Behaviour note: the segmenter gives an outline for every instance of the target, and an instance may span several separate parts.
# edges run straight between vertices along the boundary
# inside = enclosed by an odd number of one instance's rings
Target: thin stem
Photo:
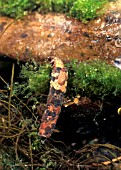
[[[11,122],[10,117],[11,119],[11,108],[10,110],[11,104],[12,91],[13,85],[14,71],[15,65],[13,63],[12,70],[11,81],[10,88],[10,92],[8,106],[8,127],[10,131]]]

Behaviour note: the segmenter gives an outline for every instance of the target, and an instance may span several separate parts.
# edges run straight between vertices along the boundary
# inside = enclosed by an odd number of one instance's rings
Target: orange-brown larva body
[[[46,108],[46,109],[42,117],[41,124],[39,130],[39,135],[43,137],[49,138],[51,135],[54,129],[58,118],[61,111],[61,107],[63,102],[64,94],[66,91],[68,75],[68,71],[67,70],[64,66],[63,62],[58,58],[55,58],[52,60],[53,64],[53,69],[51,75],[50,88],[47,101]]]

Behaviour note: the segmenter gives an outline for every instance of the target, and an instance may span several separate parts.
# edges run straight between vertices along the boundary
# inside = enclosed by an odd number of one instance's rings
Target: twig
[[[32,115],[35,119],[36,121],[36,117],[31,110],[27,105],[26,103],[25,103],[15,95],[13,96],[17,98],[16,99],[20,101],[23,105],[23,106],[27,108],[28,110]]]
[[[31,137],[29,137],[29,149],[30,153],[31,165],[31,170],[33,170],[33,161],[32,152],[32,148]]]
[[[11,119],[11,109],[10,111],[11,103],[12,91],[13,83],[14,73],[14,69],[15,65],[13,63],[12,70],[11,80],[10,91],[9,99],[8,106],[8,126],[10,131],[11,122],[10,117]]]
[[[19,159],[18,154],[18,150],[17,152],[18,148],[17,150],[18,146],[18,143],[20,136],[21,135],[23,131],[21,131],[17,137],[15,145],[15,148],[16,160],[19,161],[19,162],[20,166],[22,166],[24,170],[26,170],[26,169],[22,163],[21,164],[21,160],[20,162]],[[25,127],[21,128],[24,129],[24,128]]]
[[[1,38],[8,28],[18,20],[20,18],[18,18],[16,19],[9,24],[5,29],[0,36],[0,40]]]
[[[121,156],[118,157],[113,159],[109,161],[102,162],[98,164],[97,163],[93,163],[92,165],[97,166],[108,165],[114,163],[118,161],[121,161]]]
[[[23,130],[23,131],[14,135],[6,135],[0,134],[0,137],[4,138],[8,138],[6,139],[11,138],[15,138],[20,134],[26,132],[26,130]]]
[[[0,79],[8,86],[8,84],[0,75]]]

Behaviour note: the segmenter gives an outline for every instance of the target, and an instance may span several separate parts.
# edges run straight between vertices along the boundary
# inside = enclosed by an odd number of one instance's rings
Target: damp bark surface
[[[116,57],[120,55],[120,50],[121,48],[116,46],[115,42],[117,38],[120,38],[121,34],[121,24],[120,9],[111,9],[114,7],[111,7],[110,10],[107,10],[106,14],[101,17],[90,22],[86,24],[82,23],[82,22],[75,19],[67,16],[63,14],[51,13],[42,15],[38,13],[33,13],[21,19],[15,20],[5,17],[0,17],[0,56],[7,56],[18,60],[25,61],[29,60],[34,58],[36,61],[40,62],[48,58],[53,56],[61,58],[64,61],[68,61],[74,59],[81,61],[91,60],[96,59],[101,59],[110,62]]]

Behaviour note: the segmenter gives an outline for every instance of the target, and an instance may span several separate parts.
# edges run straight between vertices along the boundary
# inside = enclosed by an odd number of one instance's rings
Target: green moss
[[[52,0],[0,0],[0,14],[2,15],[6,15],[12,17],[20,17],[27,14],[30,11],[38,11],[42,13],[53,12],[65,12],[70,15],[75,17],[80,20],[85,21],[89,20],[87,19],[92,19],[96,17],[100,14],[102,14],[97,11],[100,9],[102,9],[103,5],[109,0],[75,0],[77,1],[71,0],[56,0],[58,1]]]
[[[92,19],[100,15],[102,13],[98,11],[103,7],[103,6],[106,2],[107,4],[107,0],[77,0],[73,5],[73,6],[70,11],[70,15],[76,17],[78,19],[83,21],[84,22],[88,20]]]
[[[40,65],[35,62],[31,62],[30,64],[29,62],[24,65],[22,65],[22,67],[20,75],[20,82],[15,82],[14,84],[14,88],[13,93],[17,94],[17,95],[21,94],[22,96],[26,96],[28,98],[29,95],[30,97],[33,93],[40,94],[44,94],[48,93],[49,86],[50,74],[51,66],[48,64],[44,65]],[[21,82],[22,80],[22,84]]]
[[[69,75],[67,91],[67,95],[71,95],[71,96],[76,93],[77,94],[86,95],[90,97],[95,96],[97,97],[112,96],[112,97],[121,95],[121,71],[113,66],[101,61],[96,61],[79,63],[75,61],[71,61],[67,66],[69,71]],[[26,94],[26,98],[29,94],[29,96],[33,93],[49,94],[48,93],[49,89],[49,85],[51,68],[49,64],[39,66],[38,64],[34,62],[35,63],[27,63],[26,65],[22,66],[22,70],[20,76],[23,82],[19,84],[19,83],[15,84],[14,89],[14,93],[17,93]]]
[[[4,15],[12,17],[20,17],[28,13],[26,12],[30,9],[32,9],[36,7],[36,0],[35,1],[35,2],[31,0],[32,1],[26,0],[9,0],[3,1],[5,0],[0,0],[0,12],[3,16]]]
[[[101,97],[108,96],[112,96],[112,97],[121,95],[121,71],[113,66],[101,61],[93,61],[89,63],[82,63],[78,64],[75,62],[71,63],[72,67],[71,66],[70,77],[69,83],[71,88],[74,92],[83,94],[83,93],[90,97],[94,96]]]
[[[30,11],[34,11],[34,10],[38,11],[42,13],[45,13],[53,11],[60,12],[62,11],[63,13],[64,3],[65,5],[64,0],[60,0],[56,1],[52,0],[9,0],[3,1],[5,0],[0,0],[0,14],[3,15],[9,16],[12,17],[22,17],[22,16],[27,14]]]

